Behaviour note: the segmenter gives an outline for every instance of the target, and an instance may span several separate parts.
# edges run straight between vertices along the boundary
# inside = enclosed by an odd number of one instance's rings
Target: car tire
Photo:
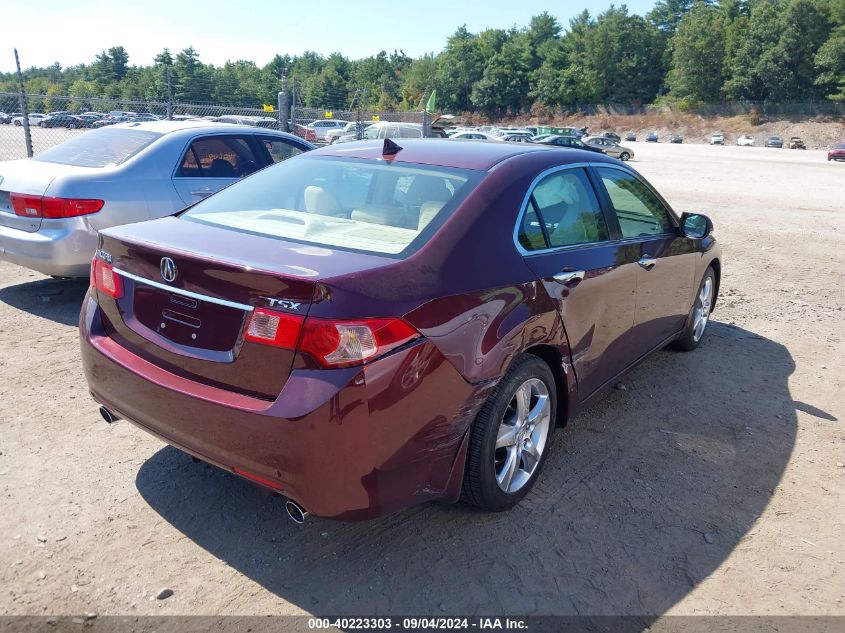
[[[20,127],[22,126],[22,122],[18,121],[16,121],[15,120],[14,125]]]
[[[527,354],[519,358],[501,380],[478,414],[471,428],[463,482],[462,501],[486,511],[501,511],[511,508],[525,496],[538,478],[547,457],[557,413],[557,394],[555,380],[548,365],[538,357]]]
[[[621,161],[628,161],[630,158],[630,156],[628,152],[622,152],[619,157]]]
[[[687,320],[687,325],[679,338],[674,342],[673,346],[682,351],[692,351],[698,347],[706,332],[706,328],[709,322],[716,296],[716,276],[712,267],[708,267],[703,276],[698,288],[693,305]]]

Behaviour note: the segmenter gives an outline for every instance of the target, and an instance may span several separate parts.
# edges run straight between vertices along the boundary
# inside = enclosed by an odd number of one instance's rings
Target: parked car
[[[799,137],[791,137],[787,147],[790,149],[806,149],[806,146],[803,140]]]
[[[331,129],[344,128],[349,121],[333,119],[321,119],[312,122],[306,125],[306,139],[311,140],[311,136],[308,132],[309,130],[313,131],[313,140],[316,142],[325,142],[327,132]]]
[[[502,137],[489,133],[474,130],[458,131],[448,137],[451,139],[476,140],[501,141]]]
[[[725,145],[725,135],[719,132],[717,132],[712,134],[709,140],[709,145]]]
[[[771,136],[766,139],[765,143],[765,147],[770,148],[783,148],[783,140],[778,136]]]
[[[657,143],[658,141],[658,136],[653,132],[648,132],[645,139],[646,142],[652,142]]]
[[[683,142],[683,136],[678,134],[673,134],[670,138],[670,143],[675,144],[682,144]]]
[[[32,127],[37,126],[44,120],[48,118],[48,115],[39,113],[30,113],[28,116],[29,125]],[[12,119],[12,124],[16,126],[23,126],[24,119],[23,114],[16,116]]]
[[[610,139],[618,144],[621,142],[621,137],[613,132],[605,131],[596,136]]]
[[[101,116],[93,114],[81,114],[76,116],[76,120],[72,126],[75,129],[89,128],[93,128],[95,123],[100,120],[101,120]]]
[[[597,147],[585,144],[582,140],[573,136],[552,135],[539,141],[535,141],[535,144],[565,147],[575,149],[585,150],[590,152],[604,154],[603,150]]]
[[[737,142],[736,141],[737,146],[753,146],[755,141],[751,135],[745,134],[738,137]]]
[[[161,121],[146,123],[119,124],[82,134],[38,154],[34,158],[0,163],[0,259],[57,277],[80,277],[88,275],[90,260],[97,243],[97,231],[111,226],[168,215],[207,196],[258,169],[314,147],[295,137],[271,130],[218,124]]]
[[[845,143],[839,143],[829,150],[827,156],[827,161],[845,161]]]
[[[501,140],[516,140],[516,137],[520,137],[522,140],[530,142],[534,135],[531,131],[524,129],[514,129],[508,131],[500,136]]]
[[[586,145],[600,149],[604,153],[624,161],[626,161],[634,157],[634,152],[628,148],[622,146],[615,142],[611,139],[603,136],[598,137],[588,137],[582,140]]]
[[[122,123],[132,122],[132,117],[128,115],[116,115],[114,116],[110,115],[95,121],[90,126],[94,128],[99,128]]]
[[[533,137],[522,134],[509,134],[501,138],[502,141],[511,142],[531,143]]]
[[[11,121],[12,117],[8,114],[4,112],[0,111],[0,124],[9,124]]]
[[[359,122],[353,121],[348,123],[342,128],[334,128],[330,129],[326,132],[325,141],[330,144],[335,143],[340,137],[352,135],[357,140],[359,133],[363,133],[365,129],[375,122],[369,121],[363,121]]]
[[[436,499],[453,502],[460,498],[489,512],[513,507],[530,491],[549,456],[552,434],[628,368],[671,342],[684,351],[696,348],[705,334],[718,291],[722,255],[705,215],[677,215],[646,181],[625,164],[604,156],[523,145],[404,139],[397,149],[380,141],[325,147],[264,170],[171,217],[102,230],[80,321],[81,358],[88,387],[106,420],[126,419],[180,449],[284,496],[290,517],[301,523],[306,514],[358,521]]]
[[[633,132],[628,132],[625,136],[625,141],[628,142],[635,142],[637,139],[636,134]]]
[[[46,128],[62,127],[67,128],[72,128],[76,127],[80,120],[78,117],[70,114],[56,114],[44,119],[39,122],[39,127]]]

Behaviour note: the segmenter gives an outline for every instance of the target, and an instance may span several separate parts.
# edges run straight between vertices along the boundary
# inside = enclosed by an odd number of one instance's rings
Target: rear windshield
[[[424,166],[369,160],[303,156],[283,162],[259,172],[196,204],[183,214],[182,218],[250,233],[328,247],[392,256],[405,256],[421,247],[482,178],[483,173],[470,170]]]
[[[86,167],[103,167],[119,165],[135,155],[161,136],[160,133],[128,128],[103,128],[84,133],[61,144],[39,153],[32,160]]]

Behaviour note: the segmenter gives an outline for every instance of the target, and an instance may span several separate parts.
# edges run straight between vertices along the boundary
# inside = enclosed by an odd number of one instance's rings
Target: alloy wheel
[[[551,404],[548,389],[545,383],[537,378],[529,378],[517,388],[506,409],[498,429],[494,458],[494,471],[499,488],[506,493],[511,494],[521,490],[529,481],[540,463],[548,439],[551,417]]]
[[[712,305],[714,279],[710,276],[706,276],[696,300],[696,305],[693,317],[693,338],[696,343],[702,338],[709,319]]]

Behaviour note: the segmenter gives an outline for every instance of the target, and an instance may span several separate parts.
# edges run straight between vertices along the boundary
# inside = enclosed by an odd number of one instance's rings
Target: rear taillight
[[[261,309],[255,309],[252,314],[245,335],[245,340],[271,345],[288,349],[295,350],[304,317]]]
[[[10,197],[12,206],[16,214],[23,217],[57,219],[75,217],[99,212],[104,205],[104,201],[93,199],[59,198],[12,193]]]
[[[378,318],[344,321],[303,317],[256,308],[250,319],[245,335],[245,340],[307,353],[325,367],[329,368],[359,365],[379,357],[401,345],[420,336],[418,332],[403,320],[390,318]]]
[[[368,319],[352,321],[339,321],[309,318],[305,322],[298,350],[308,353],[325,367],[343,367],[366,363],[419,336],[417,331],[401,319]]]
[[[95,257],[92,261],[91,272],[91,284],[96,290],[114,298],[118,299],[122,297],[123,291],[122,279],[113,269],[111,265]]]

